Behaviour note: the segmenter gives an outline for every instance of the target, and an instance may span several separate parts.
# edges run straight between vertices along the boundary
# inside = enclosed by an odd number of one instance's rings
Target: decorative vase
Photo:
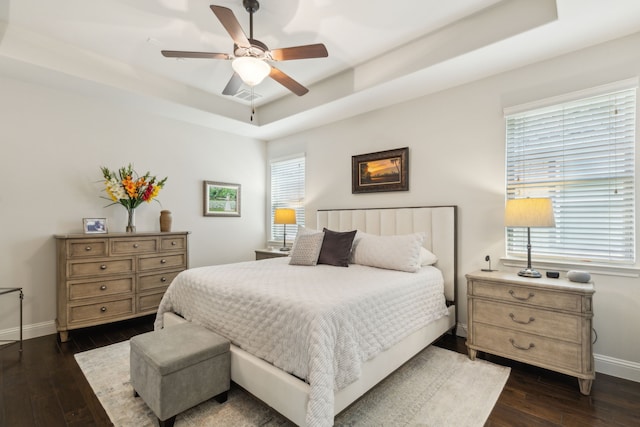
[[[172,221],[172,215],[171,211],[167,210],[162,210],[160,214],[160,219],[159,217],[160,225],[160,231],[163,232],[169,232],[171,231]]]
[[[135,219],[135,208],[127,208],[127,221],[126,232],[129,233],[134,233],[136,232]]]

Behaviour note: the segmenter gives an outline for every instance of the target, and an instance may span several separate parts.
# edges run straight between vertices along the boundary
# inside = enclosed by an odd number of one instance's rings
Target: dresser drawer
[[[114,255],[129,255],[155,253],[158,249],[158,243],[156,238],[131,238],[129,239],[113,239],[111,242],[111,253]]]
[[[581,360],[581,345],[552,339],[539,336],[478,323],[473,323],[473,344],[480,350],[486,349],[493,354],[499,355],[528,363],[540,365],[548,369],[560,369],[577,372],[582,371]]]
[[[138,262],[139,271],[147,271],[159,269],[172,268],[186,268],[186,256],[183,252],[178,254],[166,254],[158,256],[139,257]]]
[[[185,250],[187,246],[187,241],[186,237],[182,236],[172,236],[170,237],[164,237],[160,239],[160,249],[164,251],[169,250]]]
[[[97,280],[82,282],[69,282],[69,300],[74,301],[88,298],[92,298],[115,295],[121,295],[132,294],[134,291],[134,277],[126,277],[118,279],[113,279]]]
[[[182,270],[174,271],[145,275],[140,275],[137,282],[138,292],[142,292],[154,289],[161,288],[166,288],[173,280]]]
[[[135,310],[134,303],[134,297],[132,297],[91,304],[74,306],[69,307],[69,324],[80,323],[85,323],[101,321],[105,319],[120,317],[133,314]]]
[[[88,276],[108,276],[116,274],[124,274],[133,273],[135,268],[133,258],[125,258],[121,259],[108,259],[93,261],[69,261],[67,270],[69,278],[83,277]]]
[[[140,295],[138,296],[137,307],[138,312],[142,313],[145,312],[155,312],[158,308],[164,294],[164,292],[158,292],[154,293]]]
[[[85,239],[71,239],[66,242],[68,247],[67,250],[67,258],[80,258],[101,256],[103,257],[108,255],[108,243],[107,239],[93,239],[89,240]]]
[[[510,284],[486,282],[482,281],[473,281],[473,296],[484,297],[501,300],[513,303],[520,303],[535,306],[556,309],[580,313],[582,310],[582,300],[580,295],[560,292]]]
[[[473,301],[474,306],[473,310],[474,322],[480,322],[504,328],[541,335],[553,338],[571,341],[575,343],[581,343],[581,317],[569,314],[557,313],[522,305],[513,305],[477,299]]]

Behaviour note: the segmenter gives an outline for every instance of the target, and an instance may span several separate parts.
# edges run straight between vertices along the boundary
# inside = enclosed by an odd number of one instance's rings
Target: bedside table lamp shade
[[[527,227],[527,268],[517,274],[521,276],[537,278],[542,277],[540,273],[532,269],[531,262],[531,250],[530,227],[555,227],[555,222],[552,201],[550,198],[524,198],[507,200],[505,211],[505,227]]]
[[[284,224],[284,230],[283,247],[279,249],[282,251],[287,251],[290,249],[286,245],[286,224],[296,224],[296,213],[294,209],[288,208],[276,208],[274,215],[274,224]]]

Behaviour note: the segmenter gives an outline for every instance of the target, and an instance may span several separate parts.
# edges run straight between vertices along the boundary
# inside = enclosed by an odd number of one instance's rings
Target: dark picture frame
[[[388,192],[393,191],[409,191],[409,147],[401,148],[359,155],[352,156],[352,193]]]
[[[233,217],[241,217],[241,184],[207,181],[203,181],[203,216]]]
[[[84,233],[89,234],[100,234],[107,233],[107,218],[83,218],[83,229]]]

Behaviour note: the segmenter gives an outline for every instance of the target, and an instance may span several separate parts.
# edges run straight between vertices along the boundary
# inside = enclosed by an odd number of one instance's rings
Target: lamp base
[[[282,247],[278,250],[283,251],[289,251],[292,249],[288,247]]]
[[[530,268],[526,268],[528,269],[524,269],[519,272],[518,273],[519,276],[533,278],[541,278],[542,274],[535,270]]]

